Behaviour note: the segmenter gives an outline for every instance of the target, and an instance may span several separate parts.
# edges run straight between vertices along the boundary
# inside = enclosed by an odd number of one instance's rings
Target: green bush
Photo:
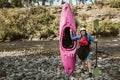
[[[109,20],[110,19],[106,19],[103,21],[101,21],[99,27],[98,32],[95,31],[93,23],[91,25],[91,23],[87,25],[87,28],[86,26],[88,33],[89,33],[93,35],[96,35],[97,32],[101,37],[107,37],[114,36],[115,37],[119,35],[120,31],[120,23],[118,22],[119,23],[114,23]]]
[[[56,29],[56,24],[58,28],[59,23],[58,20],[59,20],[58,17],[53,16],[55,15],[50,14],[49,10],[44,7],[34,7],[30,9],[23,9],[25,10],[17,8],[11,9],[1,10],[0,13],[0,40],[3,41],[10,39],[9,40],[11,41],[19,39],[29,38],[31,34],[32,35],[37,35],[41,38],[42,36],[42,38],[47,36],[47,38],[52,35],[56,36],[56,32],[55,34],[57,27]]]
[[[109,3],[110,7],[115,8],[120,8],[120,0],[109,0],[108,5]]]
[[[37,35],[39,38],[43,38],[54,37],[58,36],[59,25],[60,19],[60,14],[51,14],[49,8],[43,7],[33,7],[29,9],[27,8],[22,8],[6,9],[0,10],[0,39],[1,41],[10,40],[10,41],[23,39],[27,39],[31,36]],[[113,23],[108,20],[105,19],[104,21],[101,21],[99,30],[99,34],[103,36],[108,35],[106,36],[110,36],[112,35],[117,36],[120,30],[120,23]],[[77,12],[75,8],[74,10],[75,20],[77,28],[77,30],[78,34],[81,27],[86,27],[88,31],[88,33],[94,34],[95,32],[94,28],[92,24],[81,24],[78,19],[86,20],[86,19],[90,16],[86,14],[82,14],[79,16],[76,15],[79,14],[75,12]]]
[[[99,34],[102,36],[117,36],[120,32],[120,23],[112,23],[112,22],[108,20],[104,20],[106,21],[101,22],[99,30]]]
[[[96,33],[94,28],[93,24],[89,23],[91,24],[88,24],[86,28],[88,33],[91,34],[92,34]]]

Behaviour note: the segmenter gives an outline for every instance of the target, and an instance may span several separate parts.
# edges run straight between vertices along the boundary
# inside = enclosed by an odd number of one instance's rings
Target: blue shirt
[[[70,35],[71,39],[74,40],[79,40],[81,37],[81,35],[73,36],[71,33]],[[90,34],[87,34],[87,40],[94,43],[96,42]]]

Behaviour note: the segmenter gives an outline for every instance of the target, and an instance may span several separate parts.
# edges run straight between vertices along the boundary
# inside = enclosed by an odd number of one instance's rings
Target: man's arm
[[[71,33],[70,36],[72,40],[76,40],[80,39],[80,35],[76,36],[73,36]]]
[[[98,41],[96,40],[90,35],[89,34],[89,38],[91,42],[96,43]]]

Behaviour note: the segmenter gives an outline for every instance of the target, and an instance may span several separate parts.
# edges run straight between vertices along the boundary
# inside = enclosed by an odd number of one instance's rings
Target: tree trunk
[[[64,0],[62,0],[61,3],[62,4],[64,4]]]
[[[52,0],[48,1],[50,2],[50,6],[54,5],[53,4],[53,1]]]
[[[85,4],[85,0],[82,0],[82,4]]]
[[[38,7],[40,5],[39,2],[40,1],[37,1]]]
[[[33,0],[29,0],[29,5],[32,6],[33,6],[32,1]]]
[[[47,0],[42,0],[42,5],[45,5],[45,1]]]

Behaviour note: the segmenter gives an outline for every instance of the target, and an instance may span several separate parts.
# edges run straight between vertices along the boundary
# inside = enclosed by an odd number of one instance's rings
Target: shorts
[[[92,59],[91,58],[91,54],[89,52],[86,58],[86,60]]]
[[[82,60],[90,59],[91,57],[89,53],[90,53],[89,48],[89,46],[85,46],[83,47],[79,47],[76,52],[79,58]]]

